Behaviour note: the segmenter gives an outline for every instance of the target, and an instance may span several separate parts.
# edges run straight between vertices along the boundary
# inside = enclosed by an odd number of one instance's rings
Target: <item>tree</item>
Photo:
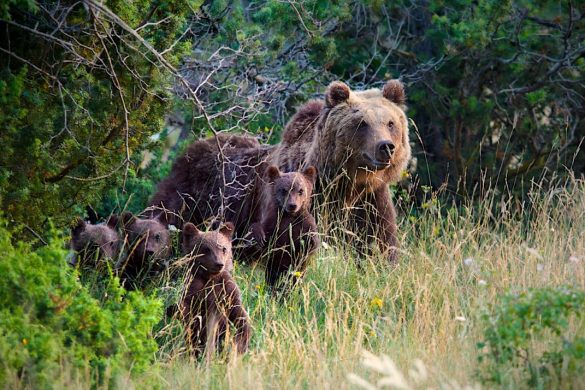
[[[136,169],[131,157],[148,145],[150,136],[161,129],[165,112],[171,101],[171,87],[174,80],[169,68],[176,64],[189,46],[184,40],[192,7],[199,5],[195,2],[153,0],[129,3],[123,1],[97,2],[11,2],[1,8],[0,67],[0,141],[3,147],[0,157],[0,202],[7,218],[17,224],[23,224],[32,232],[42,232],[49,217],[63,225],[84,205],[100,198],[104,189],[115,185],[122,186],[128,173]]]

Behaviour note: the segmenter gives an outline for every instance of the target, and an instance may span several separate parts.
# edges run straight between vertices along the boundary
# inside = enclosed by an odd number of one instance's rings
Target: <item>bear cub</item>
[[[238,354],[247,351],[251,332],[248,315],[242,304],[240,291],[230,272],[233,266],[231,241],[234,229],[234,224],[228,222],[218,230],[206,232],[199,231],[192,223],[185,224],[183,228],[182,249],[183,254],[189,261],[190,267],[186,277],[185,288],[179,304],[180,317],[185,326],[187,335],[187,343],[195,356],[199,356],[204,352],[209,360],[216,350],[220,351],[230,324],[234,326],[235,332],[234,340]]]
[[[289,282],[293,273],[304,273],[312,254],[314,254],[320,245],[316,222],[310,211],[311,199],[317,175],[316,168],[311,166],[301,172],[282,173],[276,166],[272,165],[267,168],[265,175],[266,179],[261,185],[261,202],[259,210],[259,221],[251,224],[250,229],[253,237],[261,251],[261,256],[266,258],[266,280],[269,286],[281,288]]]
[[[121,241],[116,228],[118,223],[118,216],[112,215],[105,223],[95,224],[91,224],[79,219],[71,232],[71,239],[70,246],[73,252],[72,256],[69,260],[69,264],[74,266],[78,264],[81,267],[97,268],[101,263],[101,259],[117,259],[121,250]]]
[[[170,234],[167,225],[166,217],[164,213],[154,216],[150,216],[138,217],[129,212],[122,213],[122,226],[127,246],[127,256],[119,261],[116,268],[124,284],[127,289],[133,289],[141,284],[142,279],[157,275],[166,269],[168,259],[172,256],[172,246]]]

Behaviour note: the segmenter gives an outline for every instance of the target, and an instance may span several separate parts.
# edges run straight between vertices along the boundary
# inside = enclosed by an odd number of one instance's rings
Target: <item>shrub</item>
[[[80,283],[77,272],[65,264],[66,251],[62,249],[62,240],[52,238],[48,245],[34,250],[29,244],[20,243],[13,245],[4,223],[0,223],[0,248],[3,254],[0,261],[0,354],[0,384],[21,383],[33,387],[45,386],[54,383],[61,371],[60,365],[71,366],[82,372],[90,373],[92,384],[106,383],[122,370],[141,371],[153,360],[158,346],[152,336],[152,328],[160,320],[161,304],[157,299],[145,297],[139,292],[126,293],[116,278],[111,277],[99,296],[92,296],[91,291]]]
[[[485,371],[481,376],[486,382],[502,384],[513,370],[518,370],[521,377],[531,386],[542,386],[555,378],[559,381],[583,373],[585,366],[585,337],[578,334],[572,336],[569,328],[571,318],[580,318],[585,310],[585,291],[567,287],[565,288],[552,288],[534,289],[518,294],[509,294],[503,297],[500,304],[494,308],[493,313],[484,315],[484,320],[487,326],[484,332],[484,341],[477,345],[485,351],[479,357],[480,363],[485,363]]]

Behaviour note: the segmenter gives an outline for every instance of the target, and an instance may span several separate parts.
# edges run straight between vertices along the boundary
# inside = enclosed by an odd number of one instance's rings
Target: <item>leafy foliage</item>
[[[501,383],[513,368],[519,368],[530,386],[544,385],[552,374],[561,379],[569,376],[582,375],[585,371],[585,337],[577,335],[573,337],[569,336],[569,321],[573,318],[579,319],[585,311],[585,291],[572,288],[544,288],[531,290],[518,294],[510,294],[503,297],[500,304],[494,308],[494,313],[484,315],[485,329],[484,334],[485,340],[477,345],[481,348],[487,347],[487,351],[479,356],[480,362],[485,361],[487,365],[485,379],[490,382]],[[544,351],[535,350],[533,344],[534,340],[544,338],[550,339]]]
[[[97,4],[74,3],[26,2],[7,5],[0,26],[5,33],[0,40],[2,51],[0,62],[0,126],[3,130],[0,137],[3,148],[0,159],[0,203],[9,220],[26,225],[42,234],[49,218],[63,226],[86,205],[100,199],[105,189],[122,186],[139,153],[150,144],[149,137],[161,129],[166,108],[170,101],[169,86],[172,80],[152,52],[165,50],[165,60],[172,65],[177,63],[188,47],[182,42],[175,42],[182,32],[192,3],[180,1],[145,1],[132,3],[112,1],[105,4],[128,25],[140,29],[142,42],[130,34]]]
[[[143,371],[151,362],[158,347],[150,332],[161,317],[161,304],[159,300],[145,297],[139,292],[126,293],[116,277],[107,280],[103,290],[91,292],[79,282],[77,272],[64,264],[65,253],[60,239],[53,238],[48,245],[36,250],[25,244],[14,246],[3,222],[0,228],[0,249],[3,255],[0,259],[0,349],[0,383],[17,381],[32,387],[44,386],[55,380],[64,362],[80,370],[90,369],[90,380],[100,383],[112,378],[122,370]]]

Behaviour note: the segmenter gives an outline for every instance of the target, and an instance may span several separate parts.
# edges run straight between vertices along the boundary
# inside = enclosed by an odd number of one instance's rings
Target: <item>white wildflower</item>
[[[568,261],[571,263],[577,264],[581,261],[581,257],[578,257],[573,255],[569,257]]]

